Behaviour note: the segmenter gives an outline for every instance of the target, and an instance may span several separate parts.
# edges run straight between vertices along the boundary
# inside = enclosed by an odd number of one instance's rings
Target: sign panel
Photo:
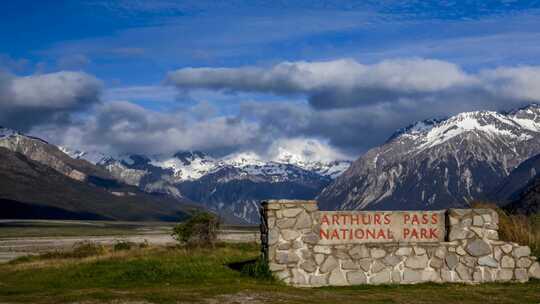
[[[445,235],[445,220],[444,211],[319,211],[319,217],[320,229],[319,233],[320,239],[320,244],[376,243],[393,242],[437,242],[444,241]]]

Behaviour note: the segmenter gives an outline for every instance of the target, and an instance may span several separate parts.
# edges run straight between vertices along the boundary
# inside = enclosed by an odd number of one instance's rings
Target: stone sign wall
[[[526,282],[531,277],[540,278],[540,266],[535,257],[531,256],[529,247],[498,240],[498,214],[491,209],[451,209],[443,211],[379,212],[341,212],[319,211],[316,201],[275,200],[263,202],[261,227],[262,253],[275,277],[290,285],[310,287],[330,285],[381,284],[405,284],[425,282],[463,282],[468,283],[502,281]]]

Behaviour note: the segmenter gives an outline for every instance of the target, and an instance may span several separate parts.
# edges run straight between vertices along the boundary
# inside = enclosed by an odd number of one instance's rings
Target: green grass
[[[95,302],[114,302],[118,300],[134,301],[141,300],[156,303],[198,302],[229,303],[373,303],[540,303],[540,281],[534,281],[524,284],[487,284],[479,285],[443,284],[426,284],[407,286],[363,286],[308,289],[289,287],[268,279],[263,275],[256,278],[246,274],[258,273],[258,266],[244,271],[233,270],[230,266],[258,258],[258,246],[251,244],[232,245],[220,245],[215,248],[189,250],[178,248],[150,248],[115,251],[111,249],[101,255],[77,259],[67,256],[45,256],[24,260],[0,266],[0,302],[63,303],[84,301]]]

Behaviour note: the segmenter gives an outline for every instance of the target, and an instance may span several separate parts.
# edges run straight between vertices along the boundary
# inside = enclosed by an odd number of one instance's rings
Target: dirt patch
[[[242,304],[247,303],[254,304],[269,303],[272,298],[268,295],[257,293],[248,293],[243,292],[239,293],[226,295],[222,295],[216,298],[206,300],[206,303],[211,304]]]

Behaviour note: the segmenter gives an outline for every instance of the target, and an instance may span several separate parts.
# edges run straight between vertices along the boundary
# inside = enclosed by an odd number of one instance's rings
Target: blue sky
[[[6,89],[0,103],[4,110],[0,124],[39,133],[52,141],[85,149],[101,148],[117,152],[141,149],[148,153],[168,153],[178,149],[204,149],[217,155],[253,149],[262,153],[276,143],[296,139],[317,140],[328,146],[329,154],[353,157],[382,142],[396,129],[416,120],[449,115],[461,110],[506,109],[537,101],[538,59],[540,52],[540,1],[202,1],[14,1],[2,3],[0,14],[0,65]],[[58,98],[56,79],[72,90]],[[432,75],[433,84],[417,77]],[[333,62],[318,68],[312,63]],[[227,134],[236,134],[238,138],[227,138]],[[7,101],[20,99],[19,104]]]

